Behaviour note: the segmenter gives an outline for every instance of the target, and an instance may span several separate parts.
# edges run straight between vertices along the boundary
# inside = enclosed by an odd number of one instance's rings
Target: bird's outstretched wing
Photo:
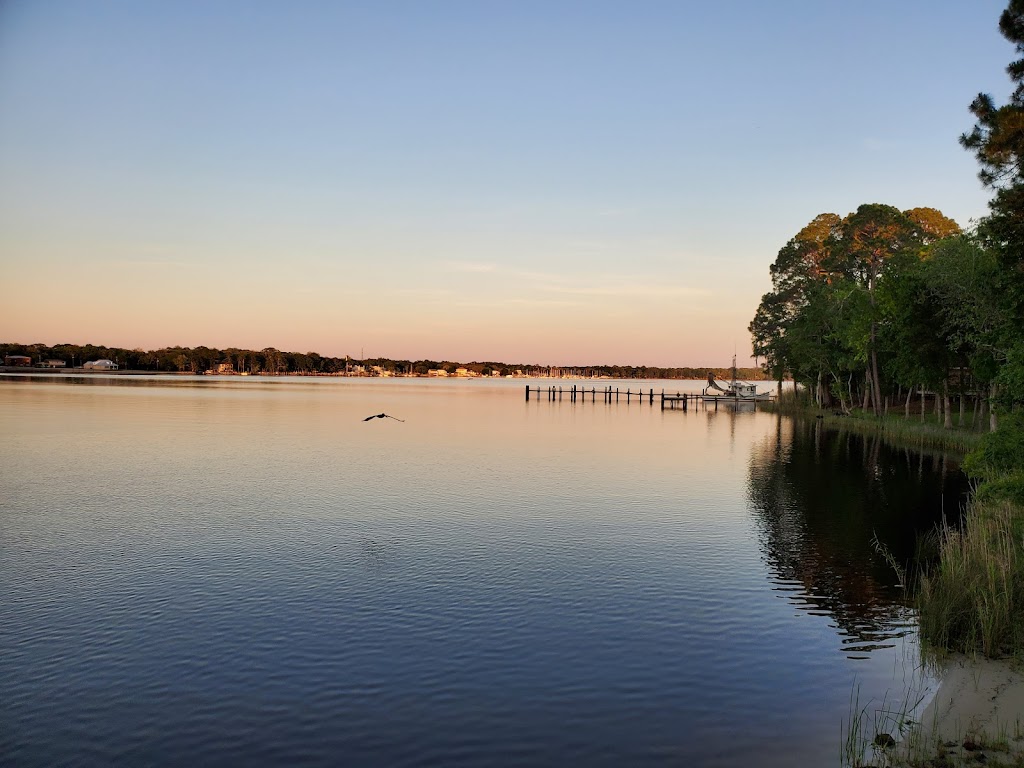
[[[379,413],[381,414],[372,415],[367,417],[363,419],[364,422],[379,418],[389,418],[393,419],[397,421],[404,422],[404,420],[391,416],[385,413]]]

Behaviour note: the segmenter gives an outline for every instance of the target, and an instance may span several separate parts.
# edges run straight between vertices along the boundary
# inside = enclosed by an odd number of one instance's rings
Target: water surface
[[[662,411],[655,405],[525,401],[521,382],[334,379],[59,377],[11,377],[0,380],[0,755],[16,765],[205,764],[790,766],[835,764],[852,689],[866,698],[899,695],[917,663],[913,622],[892,571],[870,542],[876,536],[901,562],[911,558],[917,533],[960,504],[960,480],[954,467],[760,412]],[[644,388],[699,389],[700,383],[647,383]],[[407,421],[361,420],[382,410]]]

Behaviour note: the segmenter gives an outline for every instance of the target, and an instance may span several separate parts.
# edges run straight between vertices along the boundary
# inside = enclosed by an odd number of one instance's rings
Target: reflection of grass
[[[932,571],[922,576],[918,598],[922,635],[930,644],[966,653],[982,652],[987,656],[1018,652],[1024,647],[1024,557],[1022,546],[1020,509],[1007,502],[976,502],[972,504],[967,524],[962,531],[944,527],[939,533],[940,562]]]

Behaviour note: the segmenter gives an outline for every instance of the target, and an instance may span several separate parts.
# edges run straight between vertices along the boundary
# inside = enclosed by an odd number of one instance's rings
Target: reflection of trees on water
[[[954,520],[959,512],[966,486],[957,466],[938,453],[928,456],[886,446],[879,438],[825,430],[819,420],[800,421],[779,417],[774,433],[753,447],[750,464],[748,491],[760,533],[761,547],[780,591],[802,610],[833,617],[846,637],[843,651],[852,655],[887,645],[907,631],[912,615],[895,571],[873,544],[875,537],[899,564],[914,570],[919,535],[930,531],[945,515]]]

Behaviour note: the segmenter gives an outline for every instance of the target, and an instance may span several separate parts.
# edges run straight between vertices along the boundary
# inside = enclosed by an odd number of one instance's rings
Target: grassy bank
[[[939,562],[929,573],[922,575],[917,596],[922,637],[934,647],[967,654],[980,653],[989,657],[1024,655],[1024,508],[1006,499],[977,500],[972,501],[964,527],[960,531],[948,528],[939,531]]]
[[[1024,729],[1021,717],[1024,689],[1019,670],[1024,657],[1024,419],[1017,413],[1005,414],[996,433],[945,429],[933,417],[904,419],[902,412],[880,419],[861,413],[839,417],[802,408],[804,413],[814,413],[830,428],[880,435],[887,441],[913,448],[956,452],[967,456],[963,466],[976,484],[962,527],[944,527],[934,533],[938,557],[934,565],[918,577],[915,598],[918,607],[921,637],[932,661],[951,652],[960,660],[943,674],[943,687],[916,728],[904,732],[908,711],[903,708],[898,731],[907,737],[898,747],[882,740],[898,729],[869,719],[867,710],[853,710],[841,753],[844,766],[957,766],[986,764],[1024,768]],[[1003,675],[986,688],[980,685],[989,663]],[[988,662],[979,657],[1011,660]]]
[[[922,451],[944,451],[968,457],[963,466],[978,484],[966,513],[963,526],[935,531],[938,564],[919,577],[916,599],[920,614],[922,638],[934,649],[988,657],[1015,656],[1024,659],[1024,469],[1024,420],[1018,414],[1007,414],[996,433],[944,427],[934,414],[904,416],[902,410],[880,417],[858,410],[843,416],[808,405],[805,399],[790,393],[775,406],[779,410],[799,417],[820,419],[826,428],[880,436],[890,444]]]
[[[905,418],[902,414],[898,415],[891,413],[882,417],[860,411],[854,411],[850,415],[840,416],[830,413],[819,413],[826,426],[837,429],[857,432],[863,434],[882,434],[887,441],[902,447],[937,449],[963,455],[977,446],[982,434],[973,430],[957,428],[947,429],[933,417],[922,420],[918,417]]]
[[[942,670],[942,683],[928,707],[920,715],[913,712],[920,699],[911,700],[909,691],[902,701],[862,707],[852,698],[850,719],[844,725],[840,764],[854,768],[869,766],[900,768],[959,768],[981,764],[1007,768],[1024,768],[1024,678],[1020,675],[1024,656],[1024,505],[994,493],[987,498],[973,498],[961,529],[947,527],[935,532],[939,554],[936,564],[919,578],[916,593],[923,649],[922,669],[937,663]]]
[[[762,407],[791,415],[820,419],[827,428],[869,435],[881,434],[889,442],[897,446],[915,449],[932,449],[951,452],[962,456],[977,447],[984,433],[973,429],[957,427],[948,430],[933,413],[926,414],[923,420],[919,414],[913,414],[907,419],[902,411],[892,411],[881,417],[876,417],[873,413],[855,409],[847,415],[839,415],[832,411],[820,409],[808,403],[806,399],[787,391],[778,402]]]
[[[965,653],[980,653],[990,657],[1005,655],[1024,657],[1024,416],[1017,412],[1008,412],[1000,421],[999,429],[981,437],[964,462],[964,469],[978,483],[962,530],[942,530],[939,535],[940,564],[922,577],[918,598],[923,639],[935,646]]]

